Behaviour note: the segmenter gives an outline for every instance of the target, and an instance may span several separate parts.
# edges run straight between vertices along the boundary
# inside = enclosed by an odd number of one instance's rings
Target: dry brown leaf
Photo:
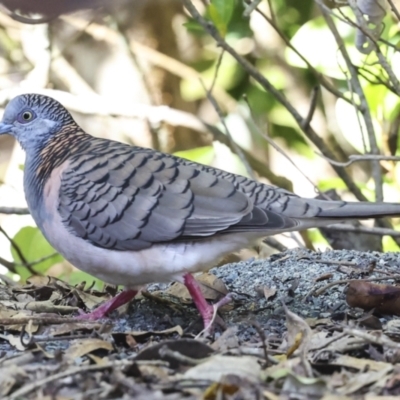
[[[266,390],[263,391],[263,396],[264,396],[266,400],[278,400],[280,399],[279,395],[276,394],[270,391]]]
[[[178,368],[181,363],[180,361],[161,350],[165,348],[173,352],[177,352],[181,355],[190,359],[199,360],[205,359],[215,352],[209,345],[198,340],[184,338],[186,339],[169,340],[154,344],[144,349],[137,355],[136,360],[160,360],[167,361],[172,369]]]
[[[208,380],[216,382],[220,382],[223,377],[227,375],[235,375],[246,379],[254,383],[260,382],[261,368],[255,357],[246,356],[238,357],[217,355],[207,359],[206,361],[191,368],[184,373],[184,377],[187,379],[202,380]]]
[[[74,287],[73,292],[74,294],[81,299],[85,306],[88,310],[92,310],[98,306],[101,303],[111,298],[110,294],[107,293],[103,293],[105,294],[101,296],[96,296],[79,289],[75,288]]]
[[[263,291],[264,296],[266,300],[267,300],[275,296],[277,291],[277,289],[275,288],[269,288],[266,286],[264,286]]]
[[[1,398],[9,394],[10,391],[17,382],[18,377],[21,376],[26,377],[27,373],[19,365],[11,364],[4,368],[0,368],[0,394]]]
[[[94,351],[101,349],[105,350],[112,351],[114,347],[110,342],[101,339],[92,338],[88,339],[81,339],[73,341],[68,349],[65,354],[68,359],[73,360],[77,358],[81,357]]]
[[[60,324],[50,326],[45,328],[44,333],[49,336],[60,336],[65,334],[69,334],[75,331],[87,329],[91,331],[97,330],[104,325],[100,321],[97,325],[90,322],[84,321],[80,321],[78,322],[67,322]]]
[[[380,319],[373,315],[369,314],[366,315],[358,319],[357,321],[360,326],[367,328],[371,330],[382,330],[382,324],[380,320]]]
[[[396,341],[400,341],[400,320],[399,320],[393,319],[395,320],[388,321],[386,325],[385,325],[383,329],[383,333],[385,334],[393,340]]]
[[[286,324],[288,331],[288,345],[289,351],[292,349],[291,353],[293,353],[300,345],[304,352],[306,352],[308,348],[310,340],[312,336],[312,332],[309,326],[306,321],[291,311],[284,304],[284,309],[286,316]]]
[[[346,302],[352,307],[358,307],[366,310],[370,310],[374,308],[380,313],[392,315],[400,315],[400,287],[391,285],[381,284],[377,284],[361,280],[350,282],[346,295]]]
[[[303,399],[319,399],[323,394],[326,390],[326,383],[323,379],[319,378],[310,378],[302,376],[296,375],[292,372],[290,372],[285,379],[282,389],[283,393],[296,393],[296,398]]]
[[[388,363],[366,359],[362,359],[345,355],[340,355],[335,359],[330,361],[330,364],[349,368],[353,368],[359,370],[366,370],[379,371],[383,369],[387,368],[392,365]]]
[[[325,273],[321,275],[320,275],[314,279],[314,282],[318,282],[322,281],[327,280],[333,277],[333,274],[331,273]]]
[[[176,326],[160,331],[135,331],[127,332],[127,334],[132,336],[136,338],[138,337],[152,335],[167,335],[173,333],[178,333],[179,337],[183,335],[183,331],[181,327],[182,326],[177,325]]]
[[[138,344],[134,337],[131,335],[130,334],[126,335],[126,339],[125,337],[126,342],[130,348],[135,348],[137,345]]]
[[[328,337],[320,339],[320,343],[312,338],[309,347],[310,350],[323,349],[327,352],[336,353],[341,353],[346,352],[348,348],[356,349],[356,346],[362,347],[363,343],[357,338],[352,337],[347,335],[342,338],[340,333],[336,332],[333,337],[330,338]],[[334,340],[336,335],[340,337],[336,340]],[[315,360],[316,361],[318,360],[318,356]]]
[[[15,315],[21,313],[19,312],[21,311],[8,308],[3,304],[2,305],[2,301],[0,301],[0,319],[5,319],[14,317]],[[33,313],[29,312],[23,313],[25,317],[26,316],[30,315]]]
[[[203,396],[203,400],[214,400],[224,398],[247,398],[241,394],[237,393],[243,390],[247,386],[249,386],[249,382],[247,380],[240,377],[236,375],[227,375],[222,378],[220,382],[216,382],[212,383],[209,387],[205,389]],[[250,384],[253,389],[254,389],[254,385]],[[251,394],[255,394],[253,390]]]
[[[352,375],[351,379],[347,380],[344,385],[336,388],[336,392],[340,394],[346,395],[350,395],[363,388],[368,387],[388,376],[393,370],[393,365],[386,366],[387,367],[377,371],[369,371]]]
[[[153,365],[139,365],[138,368],[141,374],[144,376],[158,380],[165,380],[170,379],[170,371],[166,368],[161,367]]]
[[[320,349],[322,349],[334,339],[334,337],[340,335],[336,332],[334,332],[332,336],[331,336],[330,332],[326,331],[320,331],[314,330],[310,339],[309,344],[309,350]]]
[[[61,313],[59,314],[71,313],[78,310],[78,307],[66,306],[60,305],[56,305],[49,300],[43,301],[31,301],[24,303],[17,301],[2,301],[2,304],[6,307],[16,310],[27,310],[32,311],[38,313]]]
[[[229,350],[230,349],[238,348],[239,346],[239,340],[237,336],[238,327],[236,326],[234,327],[230,327],[226,330],[223,333],[212,345],[213,349],[218,352],[223,353]]]
[[[61,288],[67,291],[73,289],[73,287],[69,285],[65,282],[57,278],[49,276],[40,276],[36,275],[31,277],[26,282],[32,286],[32,288],[50,287],[54,289]],[[28,285],[26,288],[28,289]]]
[[[3,339],[9,342],[11,346],[15,347],[17,350],[22,351],[26,350],[26,346],[22,343],[20,335],[16,336],[9,334],[6,335],[0,334],[0,339]]]
[[[321,325],[330,325],[332,324],[332,320],[329,318],[305,318],[306,323],[311,327],[309,328],[314,328]]]

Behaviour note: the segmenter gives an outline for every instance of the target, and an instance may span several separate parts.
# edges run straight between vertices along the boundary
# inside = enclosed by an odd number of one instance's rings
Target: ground
[[[5,278],[0,287],[0,399],[127,399],[131,398],[162,399],[196,398],[269,399],[336,399],[364,395],[369,399],[397,398],[400,393],[400,320],[395,314],[400,314],[400,295],[395,284],[399,277],[400,255],[349,251],[331,251],[320,253],[297,249],[275,255],[265,260],[253,260],[222,266],[199,278],[209,299],[214,301],[228,290],[234,294],[234,302],[220,312],[227,326],[217,328],[212,335],[202,334],[200,320],[181,285],[152,285],[126,308],[115,313],[107,320],[92,323],[75,320],[78,309],[89,310],[112,294],[113,287],[101,292],[70,286],[54,278],[35,277],[25,286],[14,284]]]

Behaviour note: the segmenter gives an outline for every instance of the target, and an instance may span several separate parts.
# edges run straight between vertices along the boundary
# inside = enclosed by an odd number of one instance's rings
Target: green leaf
[[[174,155],[187,159],[191,161],[196,162],[203,164],[209,165],[212,161],[215,155],[213,146],[203,146],[205,147],[200,147],[188,150],[175,152]]]
[[[189,21],[183,24],[183,26],[185,26],[189,32],[194,33],[203,33],[204,31],[204,29],[201,24],[194,20],[189,20]]]
[[[399,247],[393,239],[392,237],[388,236],[384,236],[382,240],[383,247],[383,251],[386,252],[399,252]]]
[[[212,0],[210,4],[207,9],[210,20],[214,23],[222,37],[224,37],[228,30],[228,25],[232,18],[235,4],[237,0]]]
[[[38,228],[32,227],[24,227],[15,235],[13,239],[16,244],[17,245],[28,262],[34,262],[44,257],[46,257],[56,252],[54,248],[49,244]],[[32,270],[43,274],[53,265],[62,261],[63,257],[56,253],[54,256],[32,266]],[[24,266],[17,266],[16,269],[22,280],[24,281],[31,276],[31,272]],[[12,257],[16,263],[21,263],[21,259],[15,249],[11,246]]]
[[[333,188],[337,190],[343,190],[347,189],[347,187],[341,178],[337,177],[331,177],[333,178],[323,179],[319,180],[318,184],[317,185],[320,191],[325,191],[329,190]]]

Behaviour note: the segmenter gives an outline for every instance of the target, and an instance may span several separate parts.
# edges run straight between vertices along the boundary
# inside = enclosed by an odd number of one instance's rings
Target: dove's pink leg
[[[209,305],[201,291],[199,284],[191,274],[185,274],[184,277],[184,283],[190,294],[197,308],[203,319],[205,329],[208,330],[211,326],[212,321],[214,312],[214,308],[218,309],[231,301],[232,299],[229,294],[224,297],[213,305]]]
[[[127,303],[135,297],[138,292],[137,290],[127,289],[121,292],[114,297],[104,303],[91,312],[86,314],[82,314],[76,318],[86,320],[95,320],[103,318],[110,312]]]

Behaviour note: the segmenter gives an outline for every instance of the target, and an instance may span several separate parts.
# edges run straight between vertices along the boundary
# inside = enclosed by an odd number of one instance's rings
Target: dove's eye
[[[29,122],[34,119],[35,116],[33,112],[31,111],[25,110],[20,114],[18,118],[18,122],[22,123],[26,123]]]

